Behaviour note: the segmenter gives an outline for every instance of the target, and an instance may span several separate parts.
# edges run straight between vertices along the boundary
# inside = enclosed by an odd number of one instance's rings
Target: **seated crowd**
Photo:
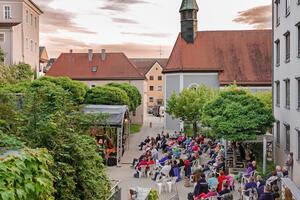
[[[138,159],[134,159],[132,164],[136,171],[134,175],[136,177],[142,175],[146,176],[150,174],[153,181],[159,181],[168,177],[175,177],[177,182],[182,180],[183,176],[188,179],[193,179],[194,185],[193,199],[205,199],[211,196],[217,196],[221,198],[221,195],[230,194],[234,187],[234,182],[233,177],[224,175],[225,165],[225,151],[224,146],[213,140],[206,141],[204,136],[202,135],[195,137],[188,137],[184,134],[180,132],[176,132],[172,135],[163,132],[162,134],[158,134],[156,138],[152,138],[148,137],[139,144],[140,150],[144,150],[144,153]],[[210,160],[204,165],[200,165],[200,156],[206,153]],[[162,152],[160,158],[158,155],[159,150]],[[207,189],[202,189],[203,185],[206,185]]]
[[[143,175],[147,176],[151,175],[153,181],[160,181],[167,178],[174,177],[177,183],[183,179],[190,180],[194,183],[194,192],[190,195],[188,199],[203,200],[213,196],[221,200],[233,199],[232,192],[235,188],[235,181],[233,176],[225,175],[225,150],[224,146],[214,140],[207,139],[202,135],[195,137],[188,137],[184,134],[180,132],[176,132],[172,135],[163,132],[155,137],[148,137],[139,144],[140,150],[144,152],[138,159],[134,159],[132,165],[137,172],[133,175],[138,178]],[[257,195],[252,199],[269,200],[275,200],[280,196],[278,182],[279,179],[288,175],[288,170],[279,166],[264,180],[259,176],[255,176],[256,167],[256,163],[253,156],[249,156],[249,162],[244,173],[239,176],[239,180],[242,182],[241,195],[252,196]],[[200,164],[200,157],[206,153],[208,161]],[[237,148],[245,158],[248,153],[243,153],[243,148],[237,144]]]

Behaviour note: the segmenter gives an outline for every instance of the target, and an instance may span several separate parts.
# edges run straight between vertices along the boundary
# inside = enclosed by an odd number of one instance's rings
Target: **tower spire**
[[[197,17],[197,13],[199,9],[198,5],[196,0],[182,0],[182,3],[179,11],[181,16],[181,37],[188,43],[193,43],[196,38],[198,29],[197,28],[197,24],[198,22]]]

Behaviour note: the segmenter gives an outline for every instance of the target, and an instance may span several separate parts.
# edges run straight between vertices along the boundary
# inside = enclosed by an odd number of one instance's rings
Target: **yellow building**
[[[146,79],[146,86],[145,95],[146,103],[148,110],[152,108],[157,105],[163,105],[164,103],[163,98],[164,100],[164,77],[162,73],[163,70],[167,63],[168,59],[130,59],[136,66],[140,72],[141,73],[145,75]]]

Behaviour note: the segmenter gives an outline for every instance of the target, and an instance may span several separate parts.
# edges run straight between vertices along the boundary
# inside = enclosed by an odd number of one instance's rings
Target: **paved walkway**
[[[128,193],[129,189],[133,187],[137,187],[152,188],[157,189],[156,183],[149,178],[142,178],[138,179],[133,177],[134,171],[130,166],[132,162],[133,158],[138,158],[142,152],[140,151],[138,146],[147,136],[154,137],[159,133],[161,133],[163,129],[163,118],[159,119],[160,118],[155,118],[149,115],[145,123],[145,124],[140,133],[136,134],[130,136],[129,143],[130,148],[125,153],[121,161],[121,167],[108,167],[108,173],[111,179],[120,180],[120,186],[122,189],[122,200],[128,200]],[[179,194],[179,199],[182,200],[188,199],[187,198],[188,193],[193,191],[193,187],[187,188],[183,186],[183,181],[181,181],[175,185],[177,185],[177,190]],[[168,200],[177,193],[176,192],[168,193],[165,192],[160,195],[160,200]],[[152,122],[152,128],[149,127],[150,122]],[[234,199],[238,199],[236,195]]]

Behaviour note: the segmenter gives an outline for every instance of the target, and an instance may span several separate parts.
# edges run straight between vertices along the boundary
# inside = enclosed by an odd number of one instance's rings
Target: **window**
[[[159,105],[163,105],[163,100],[161,99],[157,99],[157,104]]]
[[[276,124],[276,142],[278,146],[280,143],[280,121],[277,121]]]
[[[150,80],[154,80],[154,76],[150,76],[149,78]]]
[[[11,14],[11,6],[7,5],[4,5],[4,19],[12,19]]]
[[[33,14],[30,14],[30,24],[33,25]]]
[[[5,33],[0,33],[0,42],[5,42]]]
[[[32,53],[33,51],[33,40],[31,40],[30,43],[30,49]]]
[[[97,72],[97,66],[92,66],[92,72]]]
[[[298,32],[298,50],[297,54],[300,59],[300,22],[295,26],[297,26]],[[300,1],[300,0],[299,0],[299,1]]]
[[[37,28],[37,17],[35,17],[34,24],[35,24],[35,28]]]
[[[280,81],[276,81],[275,83],[276,89],[275,87],[276,91],[276,106],[280,106]]]
[[[151,91],[155,90],[154,89],[154,86],[150,86],[149,89]]]
[[[37,43],[35,43],[35,47],[34,50],[36,54],[37,51]]]
[[[158,76],[158,80],[161,81],[162,80],[162,76]]]
[[[280,40],[279,39],[275,41],[276,51],[276,66],[279,66],[280,64]]]
[[[149,97],[149,102],[153,103],[154,102],[154,98],[153,97]]]
[[[157,89],[157,91],[162,91],[162,86],[158,86]]]
[[[276,0],[275,3],[276,9],[275,7],[276,11],[275,9],[276,21],[276,25],[278,26],[280,24],[279,9],[280,0]]]
[[[298,95],[297,99],[299,100],[297,100],[298,104],[297,107],[300,112],[300,78],[297,79],[298,91]]]
[[[26,10],[26,22],[28,25],[29,21],[29,12],[30,11]]]
[[[286,15],[287,17],[290,13],[290,1],[292,0],[286,0]]]
[[[290,60],[290,32],[289,31],[284,34],[286,42],[286,62],[289,62]]]
[[[286,139],[286,151],[290,152],[290,126],[289,125],[285,125]]]
[[[289,110],[290,106],[290,81],[291,80],[287,79],[285,81],[285,89],[286,103],[286,108],[288,108]]]

